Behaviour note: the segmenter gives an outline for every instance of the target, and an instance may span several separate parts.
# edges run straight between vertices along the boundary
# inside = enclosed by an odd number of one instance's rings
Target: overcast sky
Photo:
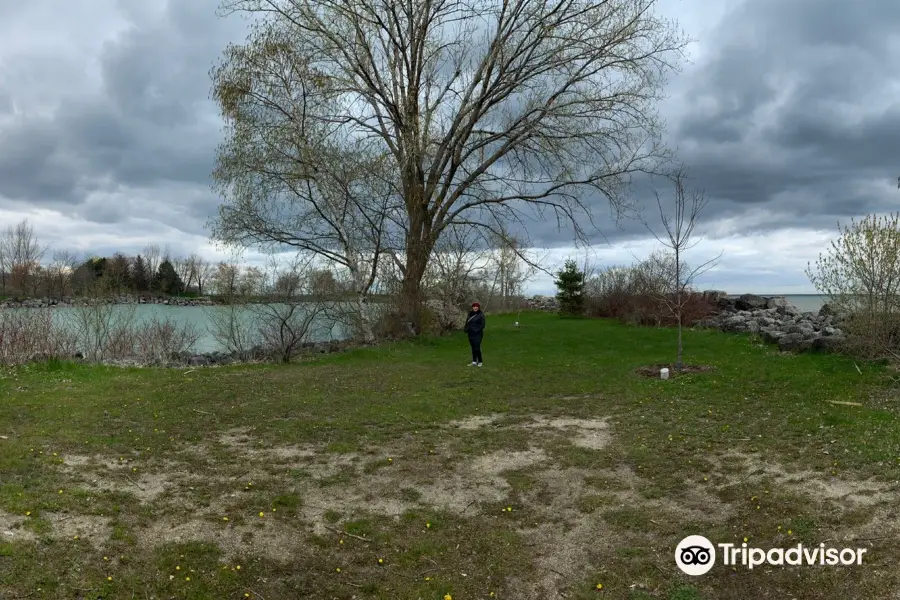
[[[690,63],[672,79],[662,111],[668,123],[668,140],[691,170],[692,182],[711,198],[703,222],[704,241],[686,258],[701,261],[724,251],[721,263],[698,283],[731,292],[813,293],[803,270],[849,217],[893,211],[900,198],[897,181],[900,170],[900,5],[896,0],[705,0],[660,0],[660,12],[676,19],[695,42],[689,47]],[[246,25],[239,17],[217,18],[217,0],[0,0],[0,227],[28,218],[43,241],[84,254],[136,253],[149,242],[167,245],[177,254],[199,251],[211,258],[221,255],[207,243],[206,223],[218,204],[209,189],[209,176],[222,125],[210,97],[209,70],[228,42],[242,41]],[[592,247],[588,258],[595,264],[626,264],[651,252],[655,244],[636,223],[620,231],[605,229],[613,245]],[[531,237],[551,247],[551,268],[568,257],[585,259],[584,251],[570,248],[571,234],[538,227]],[[552,293],[551,279],[540,276],[531,287],[535,293]]]

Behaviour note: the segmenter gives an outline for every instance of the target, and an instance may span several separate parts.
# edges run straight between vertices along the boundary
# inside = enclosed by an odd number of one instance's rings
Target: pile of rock
[[[105,298],[106,304],[152,304],[176,306],[208,306],[214,303],[208,298],[192,298],[122,295],[115,295]],[[70,307],[83,305],[88,301],[81,297],[65,297],[61,298],[43,298],[9,299],[0,302],[0,308],[35,308]]]
[[[559,310],[559,304],[557,298],[552,296],[535,295],[534,297],[524,299],[524,307],[527,309],[534,310],[555,311]]]
[[[833,351],[839,348],[846,338],[840,327],[841,318],[833,314],[826,303],[818,312],[803,312],[782,297],[766,297],[750,294],[745,294],[736,298],[730,298],[721,291],[704,292],[711,299],[715,300],[720,311],[715,317],[696,323],[702,327],[711,327],[727,332],[746,332],[758,334],[766,343],[777,344],[781,351],[801,352],[813,350],[822,351]]]

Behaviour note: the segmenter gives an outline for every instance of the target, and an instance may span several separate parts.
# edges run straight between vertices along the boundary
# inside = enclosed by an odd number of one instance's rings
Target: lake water
[[[162,320],[171,318],[179,325],[191,325],[201,335],[192,351],[196,353],[210,353],[224,350],[211,332],[213,321],[213,311],[222,310],[222,307],[173,306],[157,304],[132,304],[110,307],[125,314],[129,311],[133,311],[134,324],[151,321],[155,318]],[[346,338],[340,326],[334,326],[324,319],[319,319],[314,328],[314,334],[310,336],[309,341],[332,341]],[[75,323],[78,307],[53,307],[52,311],[54,322],[64,326],[69,326]],[[21,311],[45,310],[30,308],[14,308],[2,310]]]

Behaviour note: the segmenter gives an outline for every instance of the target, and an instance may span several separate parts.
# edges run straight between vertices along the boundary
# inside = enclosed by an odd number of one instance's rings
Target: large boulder
[[[739,310],[750,310],[766,308],[767,300],[760,296],[753,294],[744,294],[739,296],[735,303],[735,307]]]
[[[778,346],[781,351],[792,352],[804,352],[812,349],[814,344],[814,339],[806,336],[801,333],[786,333],[778,339]]]

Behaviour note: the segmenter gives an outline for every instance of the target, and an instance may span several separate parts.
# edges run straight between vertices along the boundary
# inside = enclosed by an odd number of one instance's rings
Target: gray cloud
[[[248,24],[239,17],[220,19],[216,14],[218,0],[136,2],[129,0],[74,0],[70,2],[0,0],[0,216],[9,221],[37,208],[59,211],[70,224],[68,229],[42,216],[41,225],[79,248],[130,249],[152,240],[189,249],[206,238],[205,224],[218,205],[208,186],[215,148],[222,135],[218,111],[209,98],[209,70],[229,42],[241,42]],[[668,141],[691,171],[693,185],[705,189],[711,200],[701,227],[710,238],[759,233],[791,227],[834,230],[836,221],[869,212],[887,212],[897,204],[896,178],[900,173],[900,105],[896,101],[900,4],[893,0],[872,0],[857,4],[834,0],[736,0],[721,4],[733,7],[718,24],[710,22],[710,6],[697,0],[662,0],[671,15],[688,21],[688,32],[700,40],[702,53],[696,63],[671,80],[670,99],[662,108],[669,125]],[[626,220],[615,229],[604,201],[597,199],[594,217],[611,243],[647,238],[643,224]],[[560,247],[572,243],[572,229],[549,221],[526,220],[531,240],[542,247]],[[638,179],[633,192],[637,203],[648,208],[647,217],[656,223],[648,179]]]
[[[712,200],[707,218],[735,216],[761,210],[772,214],[757,227],[774,228],[797,225],[834,229],[835,220],[871,212],[887,212],[896,205],[895,184],[900,168],[896,143],[900,136],[900,105],[884,105],[885,100],[897,97],[891,90],[899,81],[893,65],[898,57],[896,32],[900,29],[900,4],[886,0],[873,0],[862,5],[832,0],[801,0],[794,2],[759,0],[745,3],[723,20],[713,36],[714,51],[677,86],[684,109],[670,137],[680,148],[679,156],[691,167],[695,184],[707,190]]]

